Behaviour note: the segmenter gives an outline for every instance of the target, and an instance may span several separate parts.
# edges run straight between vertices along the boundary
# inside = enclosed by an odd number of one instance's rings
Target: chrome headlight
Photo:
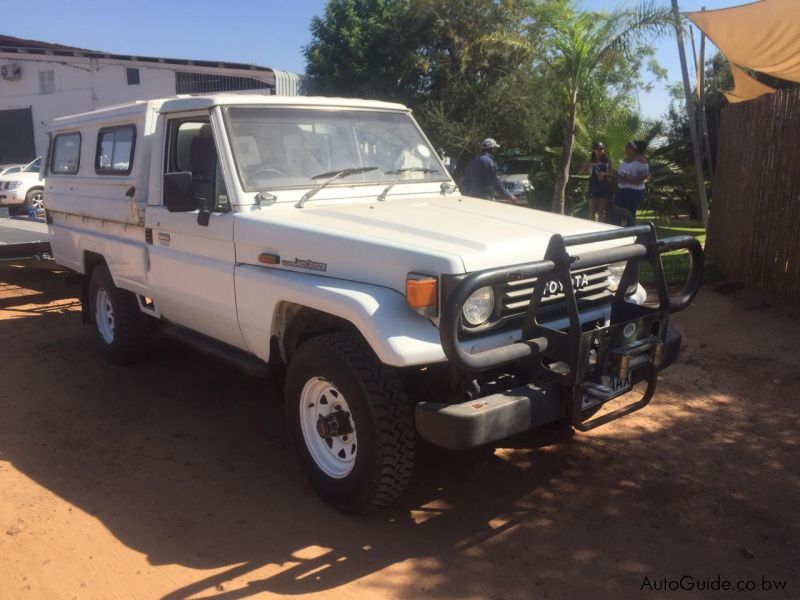
[[[478,326],[484,323],[491,317],[494,310],[494,292],[491,286],[485,286],[477,290],[468,298],[463,307],[462,311],[464,319],[470,326]]]
[[[6,189],[10,190],[14,190],[20,186],[22,182],[20,181],[9,181],[6,186]]]

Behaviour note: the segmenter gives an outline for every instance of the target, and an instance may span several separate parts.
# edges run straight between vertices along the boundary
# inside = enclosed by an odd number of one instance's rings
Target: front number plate
[[[632,375],[630,371],[625,379],[621,379],[615,376],[607,377],[602,377],[602,384],[613,391],[606,400],[613,398],[629,391],[632,387]],[[602,403],[605,399],[589,394],[588,392],[584,392],[582,399],[581,409],[584,410]]]

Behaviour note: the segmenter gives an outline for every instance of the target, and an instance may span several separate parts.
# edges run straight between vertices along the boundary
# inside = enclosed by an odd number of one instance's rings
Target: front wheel
[[[43,189],[31,189],[26,195],[24,206],[25,210],[32,208],[38,211],[44,209]]]
[[[351,513],[364,513],[386,506],[405,490],[412,474],[415,449],[413,409],[397,377],[379,361],[368,346],[358,336],[348,333],[334,333],[320,336],[305,342],[295,353],[288,368],[285,388],[288,425],[302,462],[315,488],[323,498],[341,510]]]
[[[101,263],[92,272],[89,288],[88,300],[90,304],[93,326],[100,349],[114,364],[128,364],[141,358],[145,353],[146,328],[143,315],[133,294],[116,286],[106,265]]]

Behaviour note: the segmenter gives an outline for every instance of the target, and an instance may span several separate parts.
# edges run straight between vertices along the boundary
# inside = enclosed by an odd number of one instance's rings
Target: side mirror
[[[169,212],[191,212],[198,208],[198,204],[195,198],[192,172],[176,172],[164,174],[163,187],[164,200],[166,207]]]

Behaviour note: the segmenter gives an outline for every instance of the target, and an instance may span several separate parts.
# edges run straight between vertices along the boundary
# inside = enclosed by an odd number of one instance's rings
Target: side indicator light
[[[406,283],[406,292],[407,304],[415,311],[425,316],[434,317],[438,315],[438,282],[437,278],[424,275],[409,274]]]
[[[276,254],[266,253],[261,253],[258,257],[258,261],[263,264],[274,265],[280,265],[280,256]]]

